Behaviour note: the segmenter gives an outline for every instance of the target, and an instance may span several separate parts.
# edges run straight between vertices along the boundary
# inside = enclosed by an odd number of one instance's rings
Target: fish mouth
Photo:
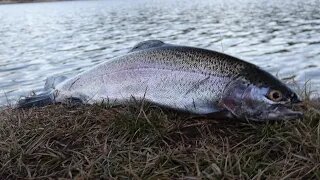
[[[271,120],[293,120],[302,119],[303,117],[303,113],[300,111],[295,111],[288,107],[283,105],[279,105],[274,107],[273,106],[272,110],[267,113],[263,113],[265,117],[264,118],[264,119]]]

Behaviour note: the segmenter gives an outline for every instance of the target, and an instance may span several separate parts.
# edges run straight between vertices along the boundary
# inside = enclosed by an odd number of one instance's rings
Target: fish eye
[[[273,101],[278,102],[283,98],[283,96],[281,92],[277,90],[271,90],[268,95],[268,98]]]

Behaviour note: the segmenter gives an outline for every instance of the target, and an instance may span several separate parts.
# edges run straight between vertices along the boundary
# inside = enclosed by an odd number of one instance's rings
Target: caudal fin
[[[29,97],[26,97],[18,101],[17,108],[26,108],[37,107],[41,107],[55,103],[54,102],[54,97],[52,92],[46,92],[48,93],[44,93],[37,95]]]

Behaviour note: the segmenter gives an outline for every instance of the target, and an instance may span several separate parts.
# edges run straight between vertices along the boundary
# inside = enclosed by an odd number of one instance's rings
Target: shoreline
[[[0,5],[13,4],[18,4],[33,3],[49,2],[53,2],[68,1],[75,1],[73,0],[0,0]]]

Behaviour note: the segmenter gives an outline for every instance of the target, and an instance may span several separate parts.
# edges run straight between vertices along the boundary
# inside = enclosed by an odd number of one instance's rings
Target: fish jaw
[[[293,120],[302,119],[303,117],[303,113],[299,111],[295,111],[288,107],[283,105],[276,105],[274,106],[269,108],[269,110],[262,113],[258,119],[253,119],[251,120],[258,121],[262,121],[263,119],[271,121],[288,120]],[[265,113],[266,112],[268,113]]]

